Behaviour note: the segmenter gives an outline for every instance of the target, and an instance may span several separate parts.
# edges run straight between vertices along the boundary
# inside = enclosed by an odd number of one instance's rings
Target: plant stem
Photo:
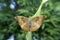
[[[27,32],[26,36],[26,40],[32,40],[32,32],[30,31],[31,32]]]
[[[36,14],[32,16],[32,18],[38,16],[42,15],[41,14],[41,10],[44,3],[42,2],[39,7],[36,13],[34,13]]]

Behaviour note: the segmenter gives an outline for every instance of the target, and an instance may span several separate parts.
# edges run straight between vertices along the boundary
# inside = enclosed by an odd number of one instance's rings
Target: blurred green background
[[[40,5],[42,0],[0,0],[0,40],[6,40],[10,37],[9,36],[13,34],[15,38],[15,40],[25,40],[26,33],[25,32],[25,31],[20,28],[18,24],[17,20],[16,20],[13,18],[17,15],[25,16],[28,17],[34,15],[38,9],[39,5]],[[48,0],[48,2],[44,4],[44,6],[42,8],[41,14],[43,14],[47,16],[47,18],[46,18],[41,26],[42,27],[37,30],[38,31],[32,32],[33,36],[33,40],[60,40],[60,0]]]

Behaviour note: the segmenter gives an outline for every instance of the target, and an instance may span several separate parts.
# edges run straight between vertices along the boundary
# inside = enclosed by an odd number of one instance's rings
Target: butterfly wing
[[[15,18],[17,19],[19,24],[23,30],[28,31],[29,31],[29,29],[27,25],[28,18],[27,18],[23,16],[16,16]]]
[[[31,31],[36,31],[41,25],[45,17],[43,16],[36,16],[38,17],[32,18],[32,24],[31,22],[32,28],[31,26]]]

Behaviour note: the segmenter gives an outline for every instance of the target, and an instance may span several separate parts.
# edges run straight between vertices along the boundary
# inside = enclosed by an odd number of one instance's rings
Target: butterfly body
[[[19,24],[23,30],[28,31],[36,31],[41,25],[43,21],[44,17],[45,16],[39,16],[41,17],[38,16],[34,18],[29,18],[22,16],[16,16],[16,20],[17,19]]]

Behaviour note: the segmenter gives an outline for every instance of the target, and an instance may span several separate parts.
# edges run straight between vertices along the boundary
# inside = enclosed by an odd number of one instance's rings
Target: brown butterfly
[[[38,16],[33,18],[29,18],[22,16],[16,16],[15,18],[17,19],[19,24],[23,30],[28,31],[36,31],[41,25],[45,17],[46,16]]]

